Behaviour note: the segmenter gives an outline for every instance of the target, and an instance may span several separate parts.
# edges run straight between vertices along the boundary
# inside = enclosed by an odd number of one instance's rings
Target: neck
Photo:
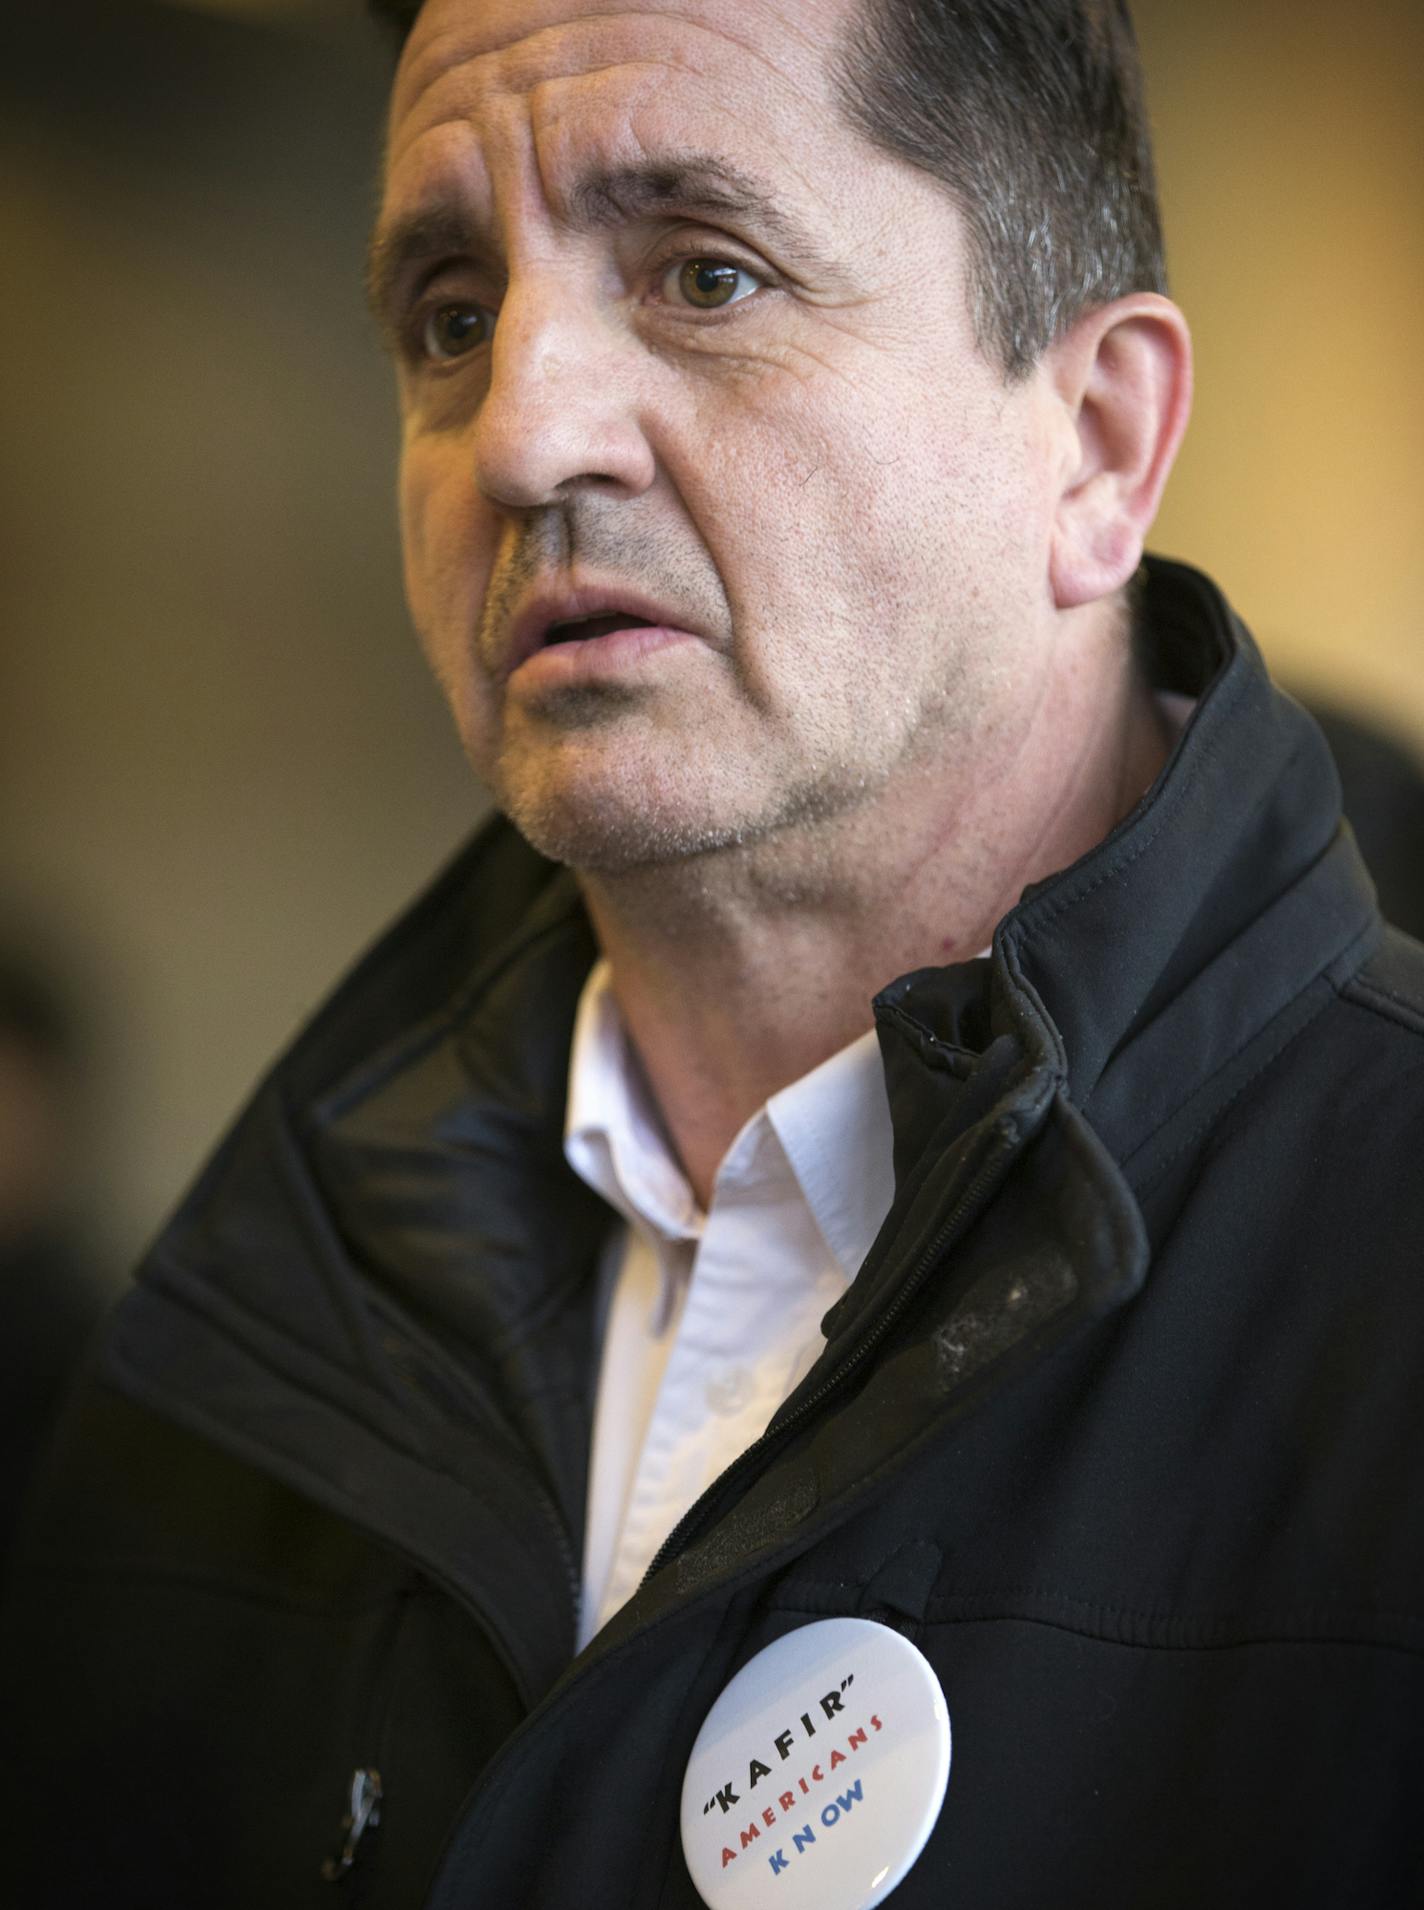
[[[904,770],[871,801],[835,818],[680,863],[581,880],[632,1043],[698,1201],[707,1206],[718,1166],[740,1127],[771,1097],[871,1027],[873,995],[902,972],[973,957],[1027,886],[1067,866],[1097,843],[1139,800],[1164,762],[1170,740],[1152,696],[1136,674],[1121,628],[1084,625],[1066,663],[1045,679],[1043,693],[1010,734],[987,732]]]

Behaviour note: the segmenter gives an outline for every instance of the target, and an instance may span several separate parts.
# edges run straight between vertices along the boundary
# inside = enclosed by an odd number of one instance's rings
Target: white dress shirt
[[[624,1217],[603,1266],[605,1319],[591,1455],[579,1638],[580,1649],[634,1592],[662,1542],[707,1486],[758,1436],[825,1345],[819,1322],[853,1279],[892,1203],[892,1131],[877,1040],[871,1031],[771,1099],[739,1132],[718,1169],[709,1208],[704,1215],[672,1151],[624,1028],[602,960],[584,985],[572,1045],[565,1147],[570,1165]]]
[[[573,1169],[624,1217],[602,1267],[604,1327],[590,1467],[579,1637],[580,1650],[633,1593],[664,1539],[709,1484],[758,1436],[822,1350],[821,1318],[854,1278],[890,1207],[893,1194],[893,1137],[876,1036],[870,1032],[773,1097],[740,1131],[717,1170],[710,1209],[703,1215],[673,1153],[625,1032],[606,961],[590,973],[580,1000],[571,1055],[564,1150]],[[1196,705],[1186,696],[1160,690],[1155,696],[1167,736],[1175,742]]]

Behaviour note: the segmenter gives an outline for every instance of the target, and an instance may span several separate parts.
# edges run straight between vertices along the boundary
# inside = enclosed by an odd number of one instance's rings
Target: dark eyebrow
[[[457,200],[442,198],[373,232],[368,247],[365,274],[365,288],[368,307],[383,332],[389,333],[397,288],[408,272],[420,264],[451,256],[482,255],[486,248],[483,233],[465,206]]]
[[[756,226],[781,248],[811,264],[823,264],[811,236],[784,208],[771,189],[727,160],[710,154],[681,153],[655,160],[591,171],[577,181],[570,195],[570,221],[581,230],[599,229],[661,212],[731,216]]]
[[[573,184],[564,213],[565,222],[578,231],[597,231],[659,213],[736,218],[763,232],[782,253],[825,278],[839,280],[840,270],[761,182],[714,154],[675,154],[662,159],[589,171]],[[366,275],[367,300],[378,323],[386,329],[398,282],[414,266],[446,256],[484,256],[489,251],[486,236],[465,205],[453,198],[437,200],[376,230],[369,245]]]

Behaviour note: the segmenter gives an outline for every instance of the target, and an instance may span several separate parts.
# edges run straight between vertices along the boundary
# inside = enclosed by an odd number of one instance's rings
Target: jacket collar
[[[1160,1121],[1316,975],[1379,931],[1372,886],[1340,816],[1339,778],[1314,720],[1271,683],[1251,635],[1206,576],[1179,563],[1148,559],[1140,619],[1146,664],[1153,686],[1192,695],[1197,704],[1153,788],[1109,836],[1071,867],[1028,891],[995,934],[992,960],[904,976],[876,1002],[891,1082],[912,1083],[919,1069],[906,1070],[905,1043],[921,1064],[937,1043],[973,1054],[1005,1040],[1050,1072],[1069,1100],[1092,1117],[1102,1112],[1121,1153],[1143,1106]],[[1143,1052],[1155,1044],[1174,1052],[1170,1081],[1142,1078]],[[899,1134],[917,1126],[913,1092],[892,1099]],[[1124,1093],[1130,1074],[1141,1093]]]
[[[1253,643],[1206,580],[1178,566],[1153,564],[1146,596],[1159,685],[1198,694],[1197,711],[1156,786],[1105,843],[1023,900],[998,929],[991,959],[902,977],[876,1001],[896,1134],[896,1202],[853,1288],[826,1316],[826,1351],[759,1441],[688,1514],[635,1598],[590,1647],[590,1657],[614,1651],[631,1632],[748,1574],[775,1572],[844,1520],[884,1476],[1027,1371],[1132,1299],[1148,1275],[1152,1248],[1139,1188],[1201,1143],[1213,1120],[1304,1026],[1380,933],[1370,886],[1339,817],[1338,783],[1312,722],[1270,686]]]
[[[535,1460],[568,1569],[581,1527],[594,1336],[592,1273],[608,1216],[561,1157],[567,1061],[575,1004],[596,950],[573,885],[498,823],[486,829],[350,977],[274,1071],[154,1249],[109,1341],[108,1371],[124,1392],[283,1474],[336,1510],[404,1545],[456,1589],[497,1568],[509,1581],[488,1603],[529,1619],[510,1649],[523,1688],[539,1689],[572,1637],[570,1590],[525,1593],[550,1557],[549,1518],[517,1491],[498,1506],[498,1549],[468,1558],[482,1515],[469,1503],[420,1510],[412,1475],[448,1483],[468,1469],[460,1439],[509,1441]],[[1042,1307],[1081,1316],[1123,1298],[1146,1264],[1140,1222],[1116,1167],[1147,1130],[1161,1127],[1298,992],[1376,933],[1372,892],[1339,820],[1338,782],[1315,725],[1269,683],[1254,645],[1209,581],[1183,566],[1151,563],[1145,605],[1156,682],[1198,697],[1197,708],[1155,787],[1102,845],[1026,897],[999,927],[991,959],[901,977],[878,998],[877,1018],[896,1133],[897,1203],[838,1324],[850,1328],[874,1306],[957,1174],[984,1179],[990,1131],[1041,1135],[1035,1154],[1048,1233],[1012,1247],[1022,1264],[1045,1268]],[[992,1341],[1006,1317],[948,1285],[922,1360],[924,1393],[975,1380],[1013,1347]],[[368,1459],[354,1474],[349,1454],[357,1427]],[[340,1422],[323,1444],[312,1416]],[[976,1353],[966,1319],[990,1332]],[[382,1484],[378,1453],[396,1455]]]

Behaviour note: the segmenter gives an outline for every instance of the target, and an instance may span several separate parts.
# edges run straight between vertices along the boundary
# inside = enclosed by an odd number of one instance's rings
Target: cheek
[[[737,629],[744,637],[769,624],[785,630],[805,607],[834,600],[843,548],[856,541],[855,515],[865,500],[853,470],[847,469],[846,433],[855,427],[842,413],[839,425],[826,409],[843,386],[835,376],[804,376],[777,368],[758,371],[707,393],[662,449],[673,482],[718,571]]]
[[[763,379],[700,419],[699,457],[687,465],[692,509],[727,588],[739,636],[738,664],[744,692],[765,714],[796,729],[813,717],[838,729],[917,722],[928,707],[952,691],[961,722],[993,694],[994,680],[1013,673],[1019,642],[1034,628],[1047,572],[1047,520],[1041,475],[1023,407],[986,378],[930,393],[914,366],[884,368],[882,360],[857,378],[829,370],[818,377]]]
[[[801,492],[801,507],[828,527],[822,558],[860,603],[910,629],[950,632],[1020,615],[1037,573],[1046,572],[1047,532],[1043,491],[1021,412],[1001,391],[972,380],[935,392],[925,379],[902,374],[856,392],[837,416],[819,420],[819,442],[809,442],[803,458],[810,472]]]
[[[905,374],[869,379],[826,370],[804,378],[780,372],[700,407],[695,429],[678,435],[695,453],[684,456],[674,476],[724,581],[738,627],[754,646],[749,667],[757,668],[756,633],[774,631],[777,657],[797,661],[823,654],[827,638],[857,631],[875,617],[935,619],[948,598],[960,597],[1006,547],[1024,541],[1026,459],[1012,434],[1015,426],[975,394],[946,394],[938,404],[926,404],[923,381]]]
[[[417,438],[403,447],[398,493],[406,600],[424,656],[452,712],[464,750],[481,774],[488,774],[495,714],[490,681],[480,665],[477,642],[481,609],[490,575],[492,536],[482,519],[479,499],[455,453],[448,444]]]
[[[423,642],[427,640],[435,604],[433,584],[432,545],[437,541],[433,515],[437,494],[431,460],[420,445],[407,442],[402,448],[398,488],[399,517],[406,593],[410,613]]]
[[[452,663],[451,647],[472,642],[489,574],[491,541],[483,525],[479,500],[463,462],[449,444],[419,439],[407,442],[402,452],[399,487],[399,511],[407,599],[415,628],[438,670]]]

